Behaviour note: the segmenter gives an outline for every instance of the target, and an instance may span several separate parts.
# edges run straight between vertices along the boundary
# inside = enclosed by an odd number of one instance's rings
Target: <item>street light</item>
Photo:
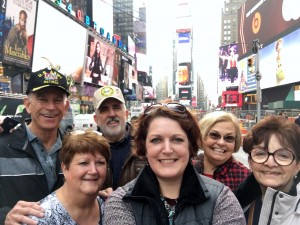
[[[257,83],[256,97],[257,107],[257,123],[261,118],[261,92],[260,81],[262,77],[259,70],[259,60],[260,62],[259,55],[259,50],[261,46],[259,42],[259,39],[255,39],[257,40],[253,40],[253,44],[252,51],[255,55],[256,53],[256,71],[255,76]]]

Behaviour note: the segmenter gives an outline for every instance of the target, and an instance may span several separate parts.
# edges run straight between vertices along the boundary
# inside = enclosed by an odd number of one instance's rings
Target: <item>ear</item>
[[[65,106],[65,111],[64,116],[68,111],[70,106],[70,102],[67,98]]]
[[[125,110],[126,120],[128,119],[129,111],[127,109]]]
[[[31,113],[30,107],[31,103],[28,96],[25,96],[24,99],[24,106],[26,109],[27,113],[31,114],[29,113]]]
[[[252,168],[252,163],[254,162],[250,159],[250,155],[248,158],[248,164],[251,171],[253,171]]]

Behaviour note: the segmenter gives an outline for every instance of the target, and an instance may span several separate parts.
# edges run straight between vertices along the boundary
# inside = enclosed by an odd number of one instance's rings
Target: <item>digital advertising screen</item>
[[[10,1],[1,1],[2,11],[5,15],[2,21],[2,31],[1,46],[3,47],[2,56],[2,61],[10,65],[13,65],[25,68],[30,68],[32,63],[33,51],[33,46],[35,34],[35,27],[37,0],[29,0],[25,1],[21,0],[12,0]]]
[[[114,73],[113,74],[114,65],[115,57],[114,59],[115,51],[115,47],[112,45],[104,41],[102,38],[88,34],[87,43],[87,49],[86,53],[87,53],[85,60],[85,69],[84,82],[91,83],[103,86],[108,85],[112,85],[112,81]]]
[[[259,53],[259,60],[260,72],[262,76],[261,83],[261,87],[262,89],[293,83],[299,81],[299,68],[298,70],[299,60],[297,54],[300,50],[300,29],[298,29],[281,38],[278,38],[277,40],[261,49]]]
[[[236,86],[239,78],[238,63],[238,45],[236,44],[232,44],[228,45],[219,47],[219,81],[221,82],[222,86]]]
[[[55,66],[59,66],[59,71],[63,74],[72,76],[75,82],[81,83],[82,77],[86,44],[86,29],[71,18],[67,17],[57,9],[44,1],[39,1],[38,8],[38,12],[36,28],[36,36],[32,69],[34,72],[48,66],[50,61]]]
[[[288,33],[295,29],[299,28],[300,22],[300,9],[299,11],[300,3],[298,0],[270,0],[266,1],[258,0],[248,0],[239,8],[238,13],[239,28],[238,37],[238,43],[241,43],[241,47],[239,49],[239,54],[242,58],[244,54],[251,54],[252,49],[251,45],[252,45],[253,40],[258,39],[260,43],[264,46],[268,44],[278,37]]]

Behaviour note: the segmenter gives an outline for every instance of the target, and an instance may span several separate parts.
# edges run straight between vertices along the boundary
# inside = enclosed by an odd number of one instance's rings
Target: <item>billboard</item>
[[[101,38],[95,35],[88,34],[87,43],[87,47],[85,63],[84,82],[91,83],[103,86],[112,84],[113,73],[114,63],[115,47],[110,44],[106,42]]]
[[[38,14],[36,28],[34,53],[32,69],[34,71],[47,67],[50,63],[45,58],[52,62],[55,65],[59,65],[61,74],[71,75],[76,82],[81,82],[83,70],[86,39],[86,29],[82,26],[49,4],[43,1],[39,1],[38,8]],[[48,16],[51,15],[51,18]]]
[[[229,44],[231,45],[221,46],[219,49],[219,81],[224,84],[222,84],[223,86],[236,85],[237,85],[238,75],[239,74],[238,67],[238,45],[236,44]]]
[[[245,58],[243,59],[238,62],[238,65],[239,77],[237,81],[238,83],[238,90],[240,93],[244,93],[254,91],[256,90],[256,75],[255,77],[256,69],[256,58],[255,56],[251,56],[247,58]],[[251,60],[252,64],[252,65],[249,64],[249,60]]]
[[[262,76],[261,83],[261,88],[263,89],[283,85],[296,82],[299,82],[299,70],[298,66],[299,64],[299,60],[297,54],[300,50],[300,28],[296,30],[281,38],[279,38],[267,46],[260,50],[259,56],[260,66],[260,71]]]
[[[2,9],[2,13],[6,14],[2,20],[2,37],[0,41],[3,48],[2,55],[2,61],[7,64],[14,65],[25,68],[30,68],[32,63],[32,57],[34,38],[36,15],[37,0],[29,0],[25,1],[17,0],[12,1],[1,1]]]
[[[238,35],[238,42],[241,43],[241,47],[239,49],[239,55],[241,56],[247,54],[252,51],[251,45],[253,40],[259,39],[260,43],[264,46],[280,36],[282,36],[287,33],[291,31],[296,29],[300,24],[300,1],[282,0],[272,0],[267,1],[257,0],[247,0],[240,8],[238,11],[239,30]]]

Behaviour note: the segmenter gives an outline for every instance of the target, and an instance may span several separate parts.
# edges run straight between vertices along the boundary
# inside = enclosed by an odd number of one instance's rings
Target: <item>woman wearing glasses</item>
[[[199,175],[195,170],[190,161],[193,156],[195,156],[202,143],[200,130],[197,124],[197,120],[192,115],[183,105],[175,103],[169,103],[167,104],[154,104],[145,109],[144,113],[137,120],[135,125],[134,140],[137,154],[147,158],[148,164],[140,173],[138,177],[124,186],[120,187],[111,194],[106,203],[105,212],[105,224],[113,225],[126,224],[148,225],[196,224],[224,224],[238,225],[245,224],[244,216],[238,201],[228,187],[212,179]]]
[[[254,224],[264,225],[268,224],[277,225],[296,225],[300,224],[300,159],[300,127],[296,124],[286,120],[284,117],[272,116],[262,120],[254,126],[249,134],[245,138],[243,144],[244,151],[249,154],[249,165],[253,172],[255,180],[259,185],[261,192],[256,192],[257,196],[254,200],[246,193],[254,192],[255,183],[243,184],[244,192],[244,197],[249,199],[239,199],[242,201],[253,200],[250,205],[245,207],[246,211],[245,215],[249,225]],[[250,179],[245,180],[249,181]]]
[[[222,111],[216,111],[207,114],[200,120],[199,125],[201,130],[203,142],[202,150],[205,152],[198,155],[193,161],[194,166],[199,173],[217,180],[221,182],[233,190],[237,189],[241,182],[243,182],[251,172],[251,171],[240,162],[233,157],[233,153],[235,153],[240,149],[241,143],[241,133],[238,119],[234,114]]]

